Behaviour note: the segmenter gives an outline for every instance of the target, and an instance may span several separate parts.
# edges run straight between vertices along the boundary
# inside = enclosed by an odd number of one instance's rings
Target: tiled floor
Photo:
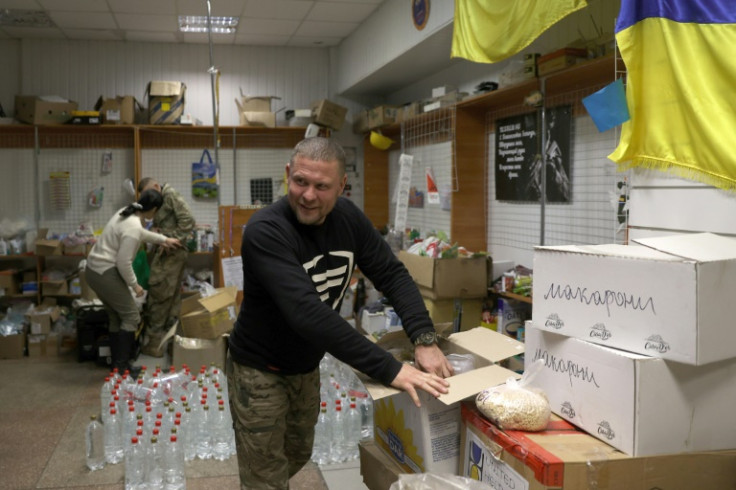
[[[72,354],[60,358],[8,360],[0,360],[0,462],[0,489],[124,489],[124,464],[111,465],[92,473],[86,468],[84,430],[91,414],[99,413],[99,390],[107,370],[90,362],[78,363]],[[186,465],[187,486],[188,490],[239,489],[236,458],[232,457],[224,462],[195,460]],[[292,490],[326,490],[328,486],[319,467],[311,462],[289,482]],[[330,488],[350,490],[364,488],[357,464],[334,470],[326,468],[325,473],[330,473]]]

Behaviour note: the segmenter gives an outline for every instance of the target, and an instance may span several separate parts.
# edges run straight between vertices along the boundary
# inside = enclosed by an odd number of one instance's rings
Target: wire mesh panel
[[[236,205],[265,205],[274,202],[285,194],[285,167],[289,160],[291,149],[241,149],[237,151],[237,161],[235,185],[237,196]]]
[[[454,107],[449,107],[423,114],[402,123],[401,130],[401,151],[392,151],[389,158],[389,195],[391,199],[389,209],[390,222],[394,224],[396,217],[396,208],[399,174],[399,158],[402,153],[413,156],[406,227],[419,230],[424,236],[430,232],[443,232],[449,236],[451,228],[451,193],[457,190],[457,175],[453,157],[454,149],[455,111]]]
[[[83,128],[45,127],[38,129],[38,158],[39,226],[60,234],[72,233],[82,224],[93,229],[102,228],[116,211],[135,199],[122,186],[126,178],[133,179],[135,162],[131,130],[115,130],[95,132],[87,132]]]
[[[217,218],[218,201],[216,196],[206,197],[195,197],[193,189],[193,183],[192,164],[201,160],[204,149],[145,149],[141,151],[141,170],[144,177],[152,177],[162,184],[167,183],[177,190],[184,200],[188,203],[195,218],[197,225],[210,225],[215,233],[217,228]],[[229,158],[227,152],[220,152],[220,167],[230,167],[224,159]],[[219,191],[227,187],[222,185],[221,181]]]
[[[573,91],[550,97],[545,101],[545,109],[549,115],[553,108],[570,107],[571,115],[569,169],[570,197],[567,202],[557,203],[547,202],[544,207],[544,224],[542,220],[542,208],[539,202],[511,202],[498,200],[496,192],[496,122],[512,115],[531,111],[520,106],[488,113],[486,117],[487,136],[489,213],[490,221],[488,241],[491,247],[508,247],[531,251],[535,245],[612,243],[624,241],[625,223],[620,222],[619,192],[624,176],[616,172],[615,165],[606,158],[614,148],[615,142],[610,133],[599,133],[581,103],[582,98],[600,89],[602,85]]]

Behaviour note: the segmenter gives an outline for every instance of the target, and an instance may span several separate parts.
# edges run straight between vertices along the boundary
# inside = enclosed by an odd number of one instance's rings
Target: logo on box
[[[591,327],[590,336],[594,338],[599,338],[603,341],[608,340],[612,335],[610,331],[606,329],[605,324],[599,323]]]
[[[648,338],[644,346],[645,350],[653,350],[659,353],[665,353],[671,349],[668,343],[664,341],[660,335],[653,335]]]
[[[404,458],[405,454],[402,443],[399,437],[390,428],[387,432],[388,438],[388,442],[390,450],[399,462],[404,463]]]
[[[547,317],[545,322],[545,326],[549,328],[560,329],[564,327],[564,321],[560,318],[558,314],[554,313]]]
[[[615,433],[607,421],[601,421],[598,428],[597,433],[610,440],[615,439]]]
[[[570,419],[574,419],[576,415],[576,413],[570,402],[567,401],[562,404],[560,409],[560,413]]]

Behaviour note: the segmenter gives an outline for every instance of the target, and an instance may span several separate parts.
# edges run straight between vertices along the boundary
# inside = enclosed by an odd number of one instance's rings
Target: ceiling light
[[[182,32],[189,32],[204,33],[208,32],[208,16],[179,16],[179,30]],[[211,33],[231,34],[236,32],[237,26],[240,18],[238,17],[210,16],[211,26]]]
[[[34,27],[45,28],[56,27],[53,22],[44,11],[13,9],[0,9],[0,26],[27,27]]]

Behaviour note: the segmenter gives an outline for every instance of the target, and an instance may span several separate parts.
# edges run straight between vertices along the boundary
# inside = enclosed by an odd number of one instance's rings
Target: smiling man
[[[435,331],[419,292],[405,268],[367,218],[350,200],[340,197],[347,182],[344,150],[329,138],[307,138],[297,144],[287,165],[288,195],[252,216],[244,230],[241,253],[243,262],[243,303],[230,339],[227,368],[229,395],[235,427],[241,489],[287,489],[289,480],[310,458],[319,406],[319,362],[326,352],[383,383],[408,392],[418,406],[417,390],[423,390],[436,397],[447,392],[452,369],[437,345]],[[389,300],[399,315],[407,335],[414,342],[416,363],[422,370],[399,362],[390,354],[361,335],[339,315],[340,306],[356,265]]]

